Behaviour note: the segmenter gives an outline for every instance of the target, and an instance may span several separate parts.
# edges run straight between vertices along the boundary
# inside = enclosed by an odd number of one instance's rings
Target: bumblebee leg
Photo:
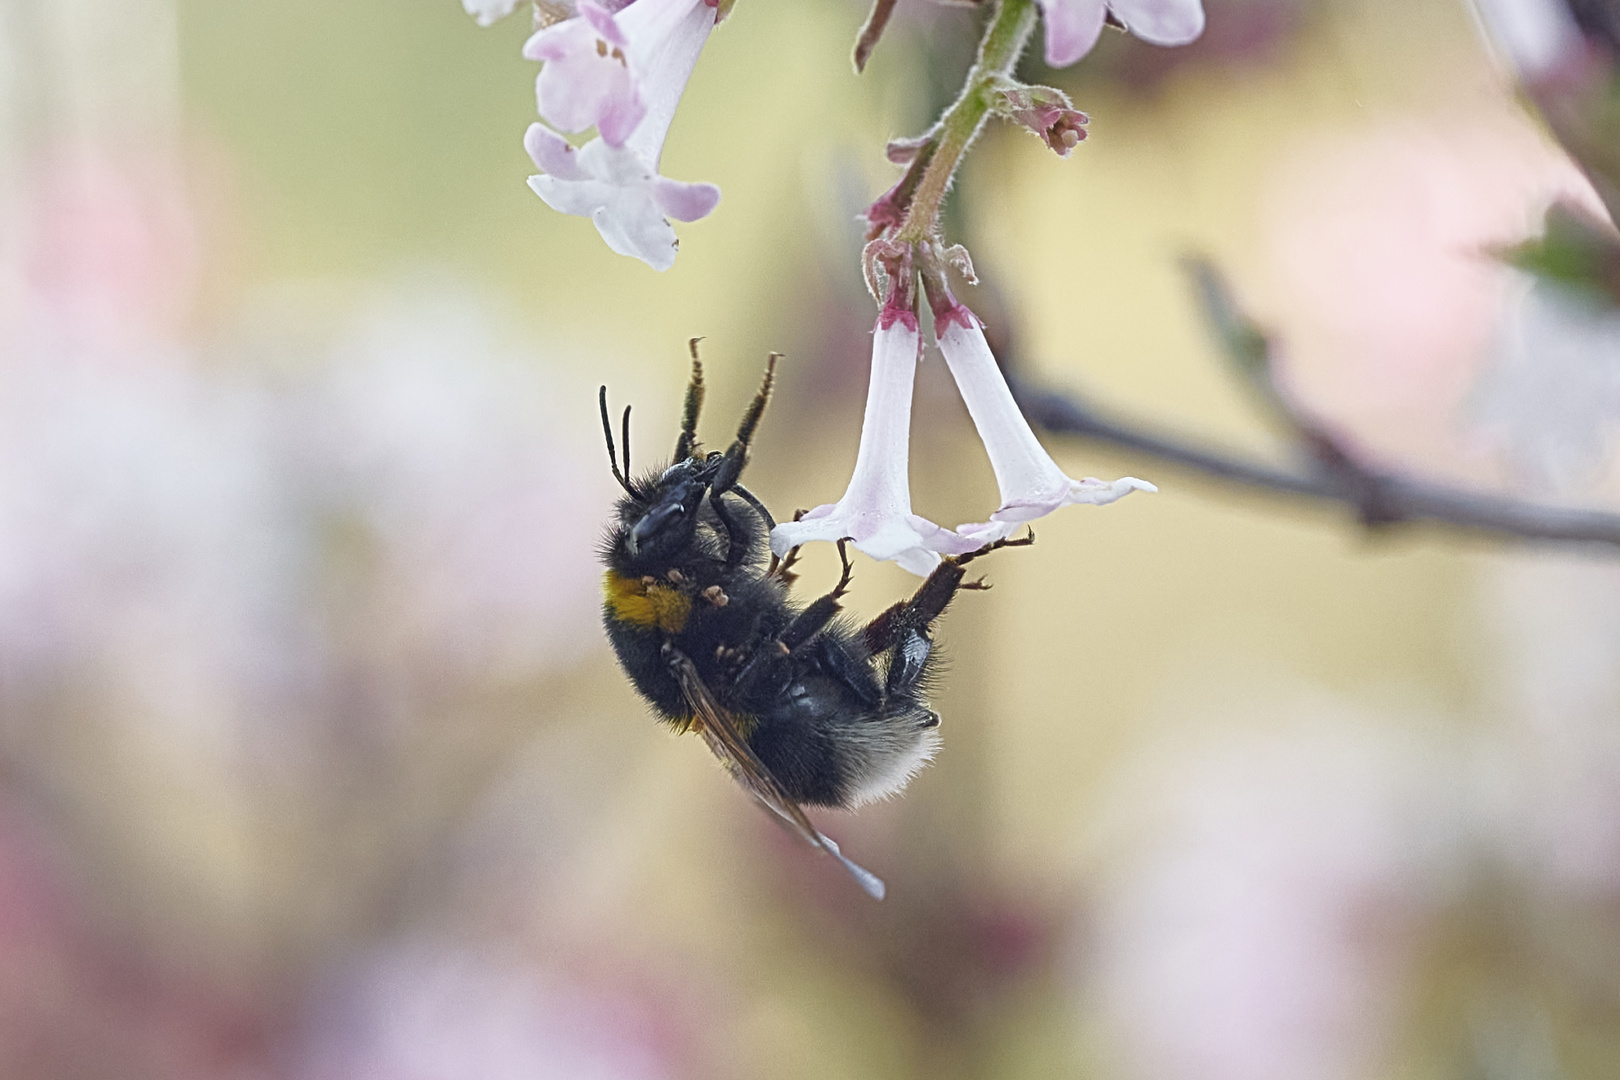
[[[725,566],[728,571],[736,570],[742,563],[750,547],[746,541],[747,531],[743,525],[735,520],[725,504],[722,491],[717,484],[711,491],[709,502],[727,539],[727,551]]]
[[[867,706],[876,707],[882,703],[883,694],[872,674],[870,667],[855,660],[836,637],[829,635],[821,635],[812,642],[810,647],[824,673],[846,688]]]
[[[773,554],[766,576],[776,576],[785,586],[790,587],[796,582],[798,575],[792,571],[800,557],[801,545],[795,545],[782,558]],[[808,511],[800,508],[795,513],[793,520],[799,522]]]
[[[693,338],[688,342],[692,360],[692,373],[685,397],[681,432],[676,445],[674,461],[679,462],[695,455],[699,445],[696,436],[696,429],[705,393],[701,361],[698,355],[698,344],[701,338]]]
[[[847,540],[839,540],[838,545],[842,566],[841,577],[833,590],[814,601],[794,618],[777,638],[785,654],[792,654],[823,629],[842,608],[840,602],[847,593],[852,577],[853,567],[847,552]]]
[[[886,678],[886,690],[890,695],[908,690],[914,686],[927,668],[932,651],[932,641],[922,629],[907,627],[891,648],[892,654]],[[936,717],[929,726],[935,726],[938,722]]]
[[[895,604],[868,624],[864,632],[869,649],[875,655],[903,641],[908,630],[925,631],[942,614],[960,588],[983,589],[989,587],[981,580],[964,584],[966,564],[993,551],[1003,548],[1028,546],[1034,543],[1034,535],[1031,529],[1026,536],[1015,539],[1002,539],[964,555],[944,558],[908,601]]]
[[[1027,527],[1026,536],[1015,538],[1003,538],[964,555],[956,556],[951,559],[959,566],[963,566],[994,551],[1011,547],[1021,547],[1033,545],[1035,541],[1035,535],[1032,527]]]
[[[774,371],[779,354],[773,353],[768,357],[767,370],[760,389],[751,403],[739,427],[736,438],[723,456],[711,485],[710,503],[728,537],[727,570],[733,570],[740,566],[747,552],[747,545],[739,542],[740,529],[723,506],[722,497],[735,489],[748,459],[749,446],[770,395],[774,380]],[[750,494],[745,497],[761,514],[768,523],[771,519],[757,500]]]
[[[740,687],[757,676],[761,663],[773,653],[780,658],[792,655],[821,632],[842,609],[840,601],[847,593],[852,577],[853,565],[848,555],[848,540],[839,540],[838,545],[842,566],[839,582],[832,591],[814,601],[796,616],[778,636],[774,645],[768,641],[754,653],[737,677],[737,683]]]
[[[869,650],[876,655],[903,641],[909,631],[924,631],[943,613],[962,583],[966,572],[957,561],[947,557],[928,577],[909,600],[896,603],[867,625],[864,633]]]

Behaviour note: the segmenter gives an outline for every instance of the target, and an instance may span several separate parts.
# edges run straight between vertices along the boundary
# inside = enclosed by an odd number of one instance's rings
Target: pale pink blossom
[[[1135,490],[1156,491],[1155,485],[1131,476],[1109,482],[1090,477],[1076,481],[1065,474],[1041,446],[1018,407],[995,360],[976,317],[959,304],[936,317],[937,341],[991,460],[1001,494],[1002,504],[986,523],[959,525],[957,532],[980,546],[1011,535],[1021,524],[1046,515],[1066,505],[1111,503]]]
[[[1039,0],[1045,22],[1045,57],[1048,64],[1057,67],[1073,64],[1089,53],[1097,42],[1109,11],[1138,38],[1156,45],[1175,46],[1188,44],[1199,37],[1204,27],[1204,15],[1200,0]]]
[[[525,138],[526,149],[543,172],[528,183],[553,210],[591,218],[610,248],[662,270],[672,265],[678,243],[669,220],[692,221],[707,216],[718,202],[720,190],[712,184],[674,182],[658,173],[663,146],[682,94],[715,21],[716,9],[703,0],[638,0],[614,14],[584,2],[579,16],[539,31],[525,47],[525,56],[546,61],[536,87],[542,118],[569,132],[596,126],[599,136],[576,149],[544,125],[532,125]]]
[[[586,0],[579,4],[579,15],[536,31],[522,50],[526,59],[544,61],[536,85],[538,111],[545,120],[564,132],[581,132],[595,126],[604,141],[615,147],[622,146],[647,113],[628,59],[629,39],[610,12]]]
[[[660,272],[672,266],[679,244],[668,218],[691,222],[706,216],[718,202],[721,191],[712,184],[679,182],[660,176],[644,157],[629,147],[613,147],[598,137],[577,150],[551,130],[536,122],[526,133],[525,146],[543,173],[529,178],[530,187],[555,211],[590,218],[609,247],[616,253],[638,258]]]
[[[670,1080],[679,1075],[671,1038],[664,1033],[658,1008],[629,990],[578,982],[508,955],[497,959],[424,941],[392,944],[339,968],[289,1057],[296,1080],[618,1080]]]
[[[892,560],[907,570],[922,576],[940,563],[940,553],[962,554],[981,546],[912,513],[909,490],[909,432],[914,379],[921,345],[916,319],[908,312],[884,311],[876,326],[867,402],[855,468],[846,493],[838,503],[819,506],[797,521],[779,524],[771,535],[772,551],[781,556],[791,548],[809,541],[851,539],[858,550],[879,561]]]

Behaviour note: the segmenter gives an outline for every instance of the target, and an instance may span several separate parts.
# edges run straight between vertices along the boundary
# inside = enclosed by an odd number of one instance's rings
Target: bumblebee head
[[[667,561],[692,545],[702,504],[709,491],[713,470],[690,458],[670,466],[651,489],[641,491],[642,500],[627,500],[621,519],[626,526],[621,543],[625,554],[634,560],[655,563]]]
[[[700,460],[695,442],[687,431],[677,446],[677,461],[653,479],[630,480],[629,429],[630,407],[624,409],[621,428],[622,468],[614,441],[604,387],[600,391],[599,404],[613,476],[626,493],[619,503],[619,525],[610,539],[613,557],[629,565],[655,568],[667,564],[693,545],[701,508],[713,482],[720,454],[711,454]]]
[[[654,478],[630,481],[629,406],[624,409],[621,426],[622,466],[614,438],[604,385],[599,392],[599,407],[613,476],[627,494],[619,501],[618,524],[609,537],[607,557],[617,571],[654,574],[693,553],[724,559],[727,569],[735,569],[749,558],[758,538],[754,528],[741,526],[718,504],[721,498],[736,496],[753,508],[767,532],[775,525],[764,505],[737,481],[748,456],[748,447],[769,395],[776,362],[776,353],[768,360],[765,380],[739,426],[736,440],[727,452],[703,452],[697,439],[696,427],[705,391],[701,366],[696,353],[697,338],[692,340],[692,377],[687,389],[680,435],[675,446],[674,463]],[[706,515],[710,536],[699,537],[700,515]],[[703,510],[706,498],[715,504],[712,511]]]

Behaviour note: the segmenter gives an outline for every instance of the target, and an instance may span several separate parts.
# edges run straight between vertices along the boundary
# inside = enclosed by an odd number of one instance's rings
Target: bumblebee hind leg
[[[868,624],[864,632],[869,649],[875,654],[885,651],[903,639],[908,630],[926,631],[943,613],[960,588],[981,589],[988,587],[980,581],[965,583],[965,566],[974,560],[1000,548],[1029,546],[1035,541],[1032,529],[1026,536],[1014,539],[1002,539],[964,555],[944,558],[908,601],[896,603]]]
[[[847,552],[847,540],[839,540],[838,546],[842,567],[839,581],[832,591],[820,597],[799,613],[777,636],[774,649],[777,655],[783,657],[792,655],[816,638],[842,609],[841,600],[847,593],[852,577],[853,567]],[[762,661],[767,660],[773,647],[768,643],[749,660],[737,678],[738,685],[743,686],[752,681],[761,669]],[[838,662],[835,658],[831,663],[836,666]]]
[[[944,558],[908,601],[895,604],[867,625],[864,632],[868,647],[874,656],[886,652],[891,653],[886,683],[889,694],[908,691],[922,679],[927,670],[932,652],[930,629],[960,589],[988,589],[982,580],[965,582],[965,565],[1000,548],[1028,546],[1035,541],[1032,530],[1026,536],[1015,539],[1001,539],[965,555]],[[937,714],[930,713],[932,727],[938,723]]]

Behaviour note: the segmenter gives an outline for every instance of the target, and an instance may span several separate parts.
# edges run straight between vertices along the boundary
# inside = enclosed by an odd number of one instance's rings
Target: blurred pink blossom
[[[1438,783],[1422,741],[1390,733],[1333,701],[1305,697],[1293,704],[1294,717],[1269,731],[1166,744],[1126,778],[1104,820],[1125,831],[1120,859],[1106,865],[1092,916],[1087,975],[1094,1000],[1136,1075],[1152,1080],[1345,1080],[1367,1074],[1394,1030],[1409,940],[1430,903],[1457,838],[1448,785]]]
[[[1499,446],[1511,468],[1525,483],[1555,492],[1590,486],[1604,477],[1612,460],[1615,431],[1620,424],[1620,310],[1550,282],[1535,282],[1525,278],[1502,314],[1489,363],[1474,389],[1471,414],[1482,437]]]
[[[321,999],[294,1073],[296,1080],[670,1080],[678,1074],[671,1045],[653,1004],[624,991],[578,984],[512,958],[493,960],[473,952],[417,944],[380,952],[349,969],[346,978]]]
[[[1612,919],[1620,907],[1620,664],[1620,569],[1603,562],[1545,558],[1499,560],[1481,575],[1479,604],[1492,653],[1486,670],[1495,673],[1502,706],[1497,717],[1499,729],[1487,744],[1485,802],[1487,832],[1542,897],[1602,905]]]
[[[21,291],[10,312],[0,309],[0,341],[13,356],[37,344],[66,348],[114,349],[127,353],[177,335],[190,311],[202,256],[200,228],[176,164],[164,154],[69,154],[64,151],[32,158],[22,170],[23,183],[12,205],[0,209],[12,227],[14,268]]]
[[[1512,279],[1492,251],[1536,233],[1545,206],[1561,195],[1595,207],[1592,188],[1571,163],[1504,103],[1498,116],[1436,117],[1310,139],[1288,156],[1270,184],[1266,230],[1274,271],[1274,324],[1290,344],[1290,364],[1278,373],[1316,412],[1362,433],[1389,452],[1443,461],[1454,452],[1450,419],[1470,384]]]

